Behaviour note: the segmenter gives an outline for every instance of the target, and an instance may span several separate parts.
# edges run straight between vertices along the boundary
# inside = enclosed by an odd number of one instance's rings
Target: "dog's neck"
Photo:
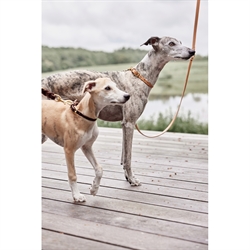
[[[86,116],[90,117],[91,118],[96,119],[98,117],[100,110],[95,103],[93,98],[90,93],[86,92],[84,96],[81,100],[77,106],[77,108],[80,112]]]
[[[144,57],[135,67],[143,77],[144,77],[153,85],[155,84],[161,71],[164,67],[171,59],[172,58],[167,57],[165,53],[163,51],[159,50],[160,51],[156,51],[153,49],[149,51]]]

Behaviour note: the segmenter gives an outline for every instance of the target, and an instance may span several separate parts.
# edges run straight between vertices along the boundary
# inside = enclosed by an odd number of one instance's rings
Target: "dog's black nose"
[[[191,56],[195,55],[195,50],[189,50],[189,53]]]
[[[130,96],[131,95],[128,94],[124,95],[124,97],[126,100],[127,102],[130,98]]]

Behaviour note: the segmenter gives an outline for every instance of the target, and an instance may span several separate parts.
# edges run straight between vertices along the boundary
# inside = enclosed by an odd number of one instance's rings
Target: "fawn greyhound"
[[[86,157],[92,165],[95,171],[95,177],[90,192],[93,196],[97,193],[102,175],[102,167],[97,162],[92,150],[92,146],[98,135],[98,128],[96,124],[96,120],[101,110],[108,105],[121,105],[129,101],[130,95],[123,91],[117,88],[115,83],[108,78],[97,78],[99,79],[89,81],[84,84],[82,92],[83,97],[80,102],[70,107],[61,102],[57,102],[52,100],[42,100],[42,143],[48,138],[64,148],[65,156],[67,164],[69,184],[72,192],[73,199],[80,202],[85,201],[84,195],[79,192],[77,184],[77,179],[74,162],[74,154],[80,147]]]
[[[169,61],[178,60],[189,60],[195,53],[195,51],[187,47],[183,46],[181,42],[174,38],[168,37],[151,37],[144,43],[141,45],[151,45],[152,48],[136,66],[130,70],[105,72],[93,72],[85,70],[77,70],[64,73],[55,74],[42,79],[42,87],[69,99],[76,99],[80,100],[84,82],[90,80],[94,80],[100,77],[109,77],[115,82],[120,89],[130,94],[131,96],[130,101],[123,105],[110,105],[103,108],[98,117],[103,120],[110,121],[122,121],[123,139],[121,163],[123,166],[126,179],[131,185],[136,186],[140,185],[140,182],[134,175],[131,168],[132,144],[134,129],[136,122],[142,113],[147,103],[150,91],[156,82],[160,73],[163,68]]]

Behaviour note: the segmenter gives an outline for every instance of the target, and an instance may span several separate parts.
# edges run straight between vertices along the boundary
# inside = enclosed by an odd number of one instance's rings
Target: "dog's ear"
[[[96,82],[94,81],[89,81],[85,83],[83,90],[83,94],[86,92],[91,92],[94,87],[96,86]]]
[[[158,48],[160,38],[158,37],[153,37],[149,38],[146,42],[141,45],[141,46],[144,45],[152,45],[155,50],[159,49]]]

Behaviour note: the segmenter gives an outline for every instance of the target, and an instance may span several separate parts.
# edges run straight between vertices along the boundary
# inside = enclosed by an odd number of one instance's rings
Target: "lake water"
[[[198,121],[203,123],[207,123],[208,121],[208,95],[206,94],[197,94],[199,93],[192,94],[188,93],[190,94],[185,95],[182,101],[181,107],[178,116],[182,116],[187,117],[188,115],[189,110],[191,113],[190,117],[191,117]],[[173,116],[176,112],[181,98],[180,96],[172,96],[164,99],[150,100],[148,102],[143,113],[140,118],[148,119],[152,117],[153,116],[156,120],[159,114],[160,113],[165,114],[171,110]]]

